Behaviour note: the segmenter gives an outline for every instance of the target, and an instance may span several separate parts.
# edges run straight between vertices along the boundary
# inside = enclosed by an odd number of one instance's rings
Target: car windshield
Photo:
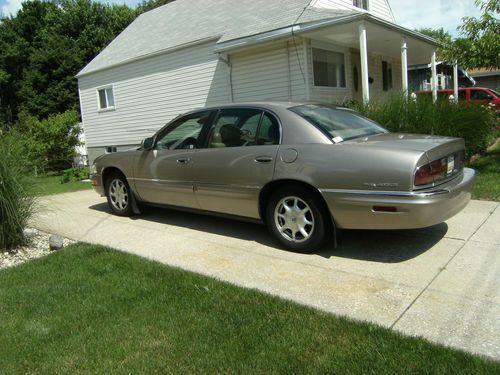
[[[497,97],[500,97],[500,93],[497,91],[493,89],[489,89],[490,91],[494,93]]]
[[[325,105],[310,105],[308,104],[290,108],[290,110],[302,117],[331,137],[332,140],[336,143],[351,139],[383,133],[387,133],[388,131],[376,123],[348,109],[336,108]]]

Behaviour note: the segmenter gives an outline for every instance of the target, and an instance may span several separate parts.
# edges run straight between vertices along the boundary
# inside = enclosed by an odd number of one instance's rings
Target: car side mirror
[[[141,148],[144,150],[150,150],[153,148],[154,144],[154,138],[152,137],[147,137],[149,138],[145,138],[141,143]]]

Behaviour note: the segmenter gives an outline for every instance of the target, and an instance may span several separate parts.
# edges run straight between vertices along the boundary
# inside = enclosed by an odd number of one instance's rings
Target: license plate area
[[[455,169],[455,158],[452,154],[452,156],[448,156],[447,161],[447,176],[451,175]]]

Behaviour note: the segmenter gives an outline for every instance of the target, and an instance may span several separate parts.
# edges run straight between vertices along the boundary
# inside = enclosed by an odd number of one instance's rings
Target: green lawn
[[[36,374],[73,373],[232,373],[417,374],[424,373],[475,374],[500,373],[500,364],[458,351],[434,345],[421,339],[409,338],[374,325],[346,320],[252,290],[247,290],[209,278],[165,266],[134,256],[92,245],[78,244],[47,257],[13,268],[0,271],[0,374],[31,373]]]
[[[45,176],[40,176],[33,179],[33,190],[35,195],[39,196],[55,194],[60,193],[70,192],[82,190],[91,189],[92,187],[90,182],[79,181],[73,182],[61,183],[61,175],[47,175]]]
[[[488,152],[487,155],[481,157],[473,163],[470,166],[475,169],[477,174],[477,178],[473,194],[473,199],[478,199],[496,201],[500,201],[500,144],[498,144],[495,149]]]

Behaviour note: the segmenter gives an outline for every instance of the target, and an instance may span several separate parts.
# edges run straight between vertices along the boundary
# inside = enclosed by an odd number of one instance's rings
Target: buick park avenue
[[[349,109],[320,104],[288,103],[249,103],[227,105],[193,111],[177,117],[151,137],[143,140],[139,149],[102,155],[95,160],[91,176],[93,187],[100,195],[105,196],[113,213],[123,216],[139,212],[141,203],[227,215],[231,217],[255,220],[266,224],[274,237],[288,249],[306,252],[316,250],[339,229],[403,229],[427,227],[443,222],[462,210],[470,200],[475,174],[472,169],[464,168],[465,147],[463,139],[435,136],[391,133],[376,123]]]

